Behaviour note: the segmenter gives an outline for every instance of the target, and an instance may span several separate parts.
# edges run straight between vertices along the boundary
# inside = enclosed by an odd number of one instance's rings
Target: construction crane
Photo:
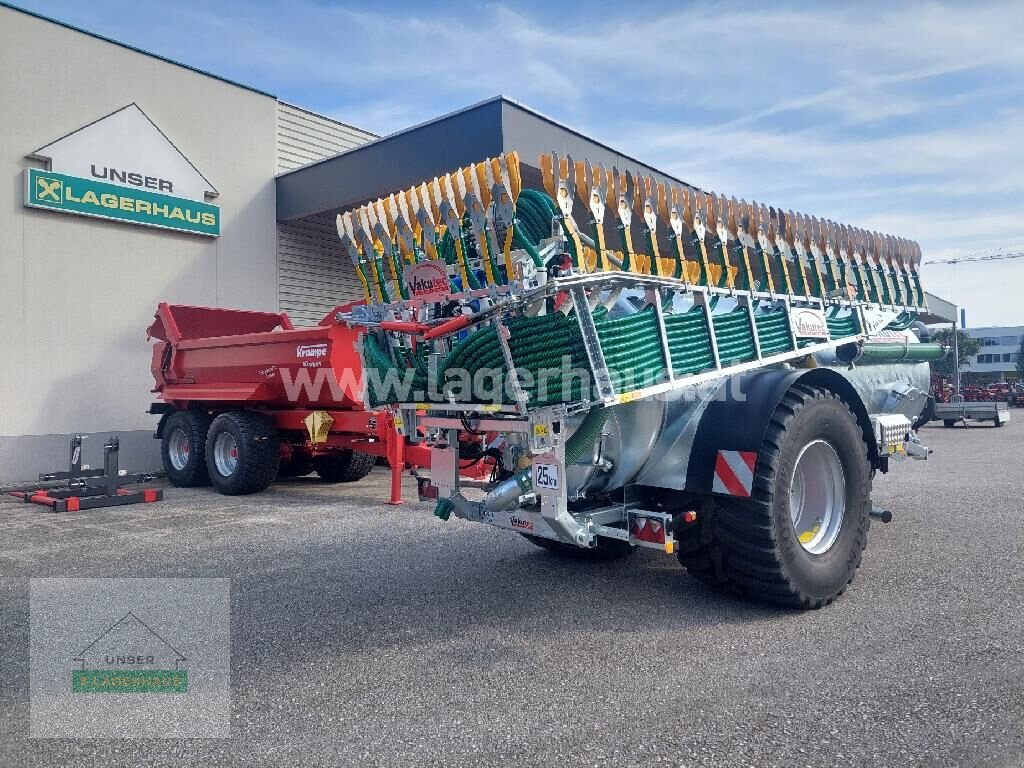
[[[1007,260],[1020,258],[1024,257],[1024,250],[1014,249],[1009,249],[1000,247],[948,259],[942,259],[930,260],[924,263],[929,265],[971,263],[975,262]]]

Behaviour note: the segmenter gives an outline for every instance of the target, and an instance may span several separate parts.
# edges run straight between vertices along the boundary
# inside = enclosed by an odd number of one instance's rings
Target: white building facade
[[[1001,326],[964,329],[968,335],[979,340],[982,345],[977,355],[970,358],[970,365],[965,370],[973,375],[977,374],[989,380],[997,382],[1010,382],[1018,380],[1017,366],[1021,343],[1024,338],[1024,326]]]
[[[5,181],[0,187],[0,483],[28,480],[66,464],[68,438],[77,432],[95,436],[85,444],[86,463],[99,464],[106,435],[120,436],[123,464],[142,471],[159,467],[159,445],[152,437],[155,419],[146,413],[151,398],[150,349],[145,332],[158,301],[298,313],[300,322],[315,322],[314,313],[303,314],[305,296],[316,294],[328,239],[323,232],[276,224],[275,175],[375,139],[372,134],[279,101],[276,97],[0,3],[0,167]]]

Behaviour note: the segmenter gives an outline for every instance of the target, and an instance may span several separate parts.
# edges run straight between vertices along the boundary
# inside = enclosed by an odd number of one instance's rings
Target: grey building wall
[[[66,463],[66,437],[73,432],[122,435],[122,466],[145,470],[159,466],[156,441],[149,439],[156,419],[144,413],[151,399],[150,348],[144,334],[158,300],[277,311],[278,305],[274,178],[277,154],[277,102],[275,98],[0,5],[0,104],[4,104],[0,134],[0,483],[26,479]],[[223,236],[215,239],[23,207],[23,170],[39,163],[25,159],[28,152],[135,101],[219,191]],[[87,443],[89,451],[101,451],[101,437]]]
[[[316,325],[335,305],[363,297],[350,260],[342,253],[333,213],[325,212],[298,219],[280,222],[277,229],[278,255],[278,284],[280,308],[290,316],[296,325]],[[277,173],[284,173],[306,164],[337,155],[377,138],[374,134],[279,101],[277,140]]]
[[[318,324],[331,309],[339,304],[363,298],[363,293],[350,260],[341,247],[333,213],[324,213],[289,222],[280,222],[278,227],[279,288],[281,309],[289,314],[294,324],[298,326]]]
[[[278,102],[277,119],[277,173],[283,173],[299,167],[343,152],[377,138],[375,134],[283,102]]]

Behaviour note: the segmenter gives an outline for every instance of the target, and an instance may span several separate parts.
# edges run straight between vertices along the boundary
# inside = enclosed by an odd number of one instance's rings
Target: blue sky
[[[752,3],[555,3],[340,2],[297,0],[286,3],[178,0],[173,4],[135,0],[19,0],[21,6],[273,93],[279,98],[379,133],[391,132],[502,92],[623,151],[701,187],[915,239],[922,244],[926,262],[992,248],[1024,247],[1024,2]],[[927,288],[966,307],[969,325],[1024,324],[1024,259],[925,268]]]

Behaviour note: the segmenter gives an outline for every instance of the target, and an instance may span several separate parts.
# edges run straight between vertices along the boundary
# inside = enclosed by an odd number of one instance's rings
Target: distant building
[[[1024,326],[965,328],[968,335],[981,341],[982,345],[978,353],[970,358],[970,366],[966,370],[970,373],[972,381],[986,383],[1018,380],[1017,364],[1021,341],[1024,336]]]

